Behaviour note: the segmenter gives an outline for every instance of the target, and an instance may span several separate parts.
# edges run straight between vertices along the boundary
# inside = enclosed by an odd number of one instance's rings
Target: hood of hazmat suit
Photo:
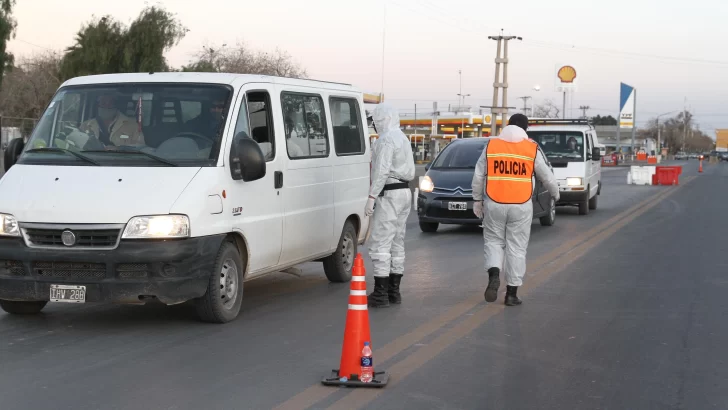
[[[372,226],[369,246],[370,256],[373,260],[374,276],[385,277],[391,273],[402,274],[404,269],[404,247],[405,225],[411,208],[412,192],[407,188],[384,190],[385,186],[412,181],[415,176],[415,165],[410,141],[400,129],[398,110],[388,103],[381,103],[372,111],[372,119],[380,136],[372,148],[372,180],[370,190],[370,195],[377,198],[375,210],[371,222]]]

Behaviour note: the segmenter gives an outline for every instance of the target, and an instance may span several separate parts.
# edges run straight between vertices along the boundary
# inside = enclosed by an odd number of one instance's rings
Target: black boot
[[[395,304],[401,304],[401,295],[399,289],[401,280],[404,274],[396,274],[390,273],[388,285],[388,298],[390,303]]]
[[[488,302],[495,302],[497,299],[498,289],[500,285],[499,275],[500,271],[499,268],[493,267],[488,270],[489,278],[489,282],[485,292],[485,300]]]
[[[517,306],[522,304],[522,300],[517,297],[517,291],[518,287],[514,286],[507,285],[507,291],[505,301],[505,305],[508,306]]]
[[[375,277],[375,283],[374,290],[367,298],[369,307],[389,307],[388,288],[389,277]]]

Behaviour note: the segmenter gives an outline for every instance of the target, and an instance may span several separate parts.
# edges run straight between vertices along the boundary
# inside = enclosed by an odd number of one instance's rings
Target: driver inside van
[[[578,152],[578,144],[576,138],[572,137],[571,136],[567,142],[567,149],[573,152]]]
[[[81,124],[79,130],[84,133],[97,139],[106,146],[127,146],[129,145],[144,146],[145,142],[143,134],[139,128],[137,122],[118,111],[116,98],[110,94],[105,94],[97,97],[97,113],[96,117],[88,120]]]

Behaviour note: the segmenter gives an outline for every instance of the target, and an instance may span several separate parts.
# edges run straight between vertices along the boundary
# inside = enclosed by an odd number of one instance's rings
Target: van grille
[[[106,265],[102,263],[67,262],[52,262],[41,261],[33,263],[33,270],[35,274],[43,277],[64,278],[93,279],[103,278],[106,274]]]
[[[117,265],[116,270],[119,278],[126,279],[144,278],[148,276],[150,268],[148,264],[144,263],[128,263],[126,264],[121,264]]]
[[[27,228],[25,230],[26,237],[31,246],[46,247],[73,248],[113,248],[116,244],[120,233],[120,229],[100,229],[96,230],[86,229],[70,229],[75,234],[76,240],[73,246],[68,247],[63,244],[62,234],[66,229],[49,229]]]
[[[22,263],[23,262],[12,260],[0,260],[0,276],[26,276],[27,273],[25,268]]]

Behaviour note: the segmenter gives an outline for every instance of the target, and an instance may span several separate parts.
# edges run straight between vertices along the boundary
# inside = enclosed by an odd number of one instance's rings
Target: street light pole
[[[672,114],[678,111],[670,111],[672,112],[667,112],[659,115],[656,117],[657,135],[657,145],[658,155],[661,155],[661,129],[659,121],[660,117]]]

